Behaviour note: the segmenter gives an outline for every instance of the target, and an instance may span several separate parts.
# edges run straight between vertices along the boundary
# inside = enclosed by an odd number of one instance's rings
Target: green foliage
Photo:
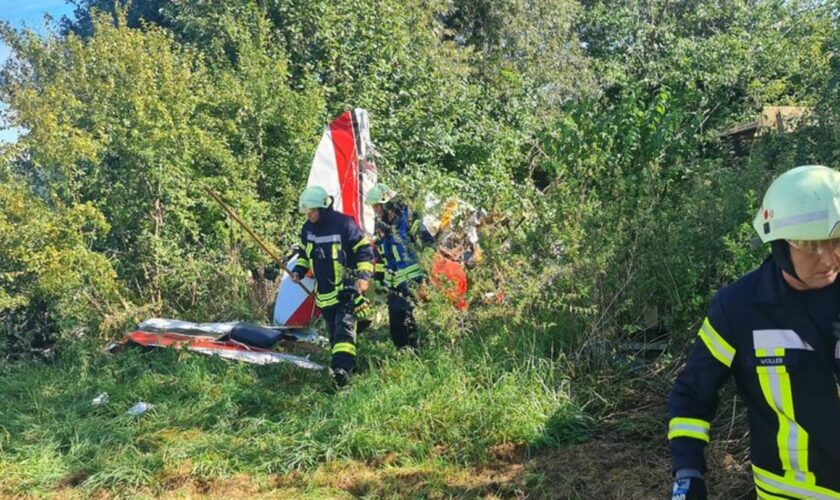
[[[553,108],[572,98],[579,98],[597,91],[589,62],[583,54],[574,28],[581,9],[577,2],[562,0],[544,0],[532,1],[518,0],[490,1],[484,0],[474,1],[454,0],[445,13],[444,24],[451,32],[450,36],[456,43],[476,50],[476,70],[498,86],[504,80],[510,87],[520,85],[530,94],[519,97],[538,102],[533,114],[540,116],[550,115]]]
[[[83,39],[73,34],[46,43],[9,32],[5,35],[17,48],[27,64],[7,71],[2,96],[16,110],[15,121],[30,131],[19,142],[26,153],[11,165],[52,204],[90,203],[102,213],[112,229],[95,249],[116,256],[116,270],[139,302],[153,301],[159,310],[243,315],[244,279],[243,265],[253,267],[266,259],[223,223],[219,208],[207,199],[201,188],[207,184],[220,190],[258,230],[272,239],[293,231],[285,216],[292,209],[296,186],[306,174],[304,166],[317,137],[321,101],[316,89],[293,90],[288,87],[285,57],[268,46],[268,35],[262,25],[242,27],[220,21],[220,28],[229,30],[238,59],[237,68],[222,67],[208,73],[203,55],[175,43],[170,34],[157,27],[144,31],[127,28],[119,16],[115,25],[108,16],[94,17],[95,36]],[[229,299],[232,288],[234,301],[220,310],[213,297]]]
[[[596,303],[599,312],[591,332],[601,331],[610,339],[614,332],[654,326],[675,331],[690,325],[706,306],[710,293],[759,260],[748,248],[743,226],[771,175],[806,161],[827,162],[826,157],[801,150],[802,139],[790,134],[765,136],[754,145],[752,159],[743,167],[730,161],[729,145],[716,134],[768,104],[808,105],[816,102],[830,71],[826,40],[834,28],[825,8],[762,1],[752,7],[737,2],[672,4],[668,2],[585,2],[577,29],[600,79],[604,94],[570,103],[540,137],[545,156],[534,171],[534,179],[546,186],[541,214],[529,224],[533,243],[572,267],[568,280],[555,288],[561,295],[571,288]],[[646,325],[642,316],[655,305],[659,319],[656,325]],[[744,36],[747,31],[764,33],[760,38]]]
[[[183,0],[121,4],[108,0],[83,0],[62,33],[45,36],[0,28],[15,55],[0,74],[0,99],[10,106],[3,118],[27,131],[0,160],[0,351],[16,350],[83,333],[120,331],[124,323],[152,313],[199,320],[263,319],[266,258],[204,194],[203,185],[214,187],[261,234],[282,249],[292,244],[301,220],[294,207],[324,123],[352,106],[369,110],[381,176],[419,210],[427,194],[460,198],[487,210],[496,222],[479,230],[485,260],[470,272],[469,311],[454,311],[441,294],[429,289],[418,315],[426,348],[422,358],[392,357],[380,343],[363,344],[365,373],[351,391],[328,396],[322,383],[282,368],[254,369],[169,353],[105,361],[82,348],[70,347],[80,366],[61,360],[56,370],[15,368],[3,381],[14,388],[12,409],[0,411],[0,462],[10,470],[4,491],[52,488],[64,473],[83,471],[83,489],[135,490],[155,484],[189,458],[193,475],[217,477],[245,470],[266,474],[311,467],[335,457],[367,460],[393,450],[406,462],[442,459],[461,464],[486,459],[486,447],[511,440],[541,446],[586,439],[593,424],[579,409],[587,404],[590,417],[632,398],[632,382],[612,388],[609,380],[627,380],[643,363],[619,350],[625,342],[662,334],[687,339],[715,291],[758,264],[768,250],[750,247],[752,215],[771,177],[800,163],[837,165],[840,148],[839,7],[838,2],[522,0],[486,1]],[[762,131],[742,159],[721,132],[773,104],[811,107],[796,131]],[[108,409],[94,415],[85,401],[101,388],[113,392],[119,404],[155,396],[160,408],[146,420],[130,422]],[[33,403],[22,386],[35,384],[40,390]],[[55,396],[59,382],[67,382],[68,395]],[[667,369],[653,378],[666,386]]]
[[[92,251],[92,247],[107,234],[109,227],[101,213],[90,204],[78,204],[58,210],[51,210],[41,201],[28,193],[20,183],[7,177],[0,185],[0,352],[16,351],[35,343],[47,345],[56,339],[56,332],[74,339],[97,332],[99,323],[106,315],[102,305],[117,300],[119,288],[111,262],[103,255]]]

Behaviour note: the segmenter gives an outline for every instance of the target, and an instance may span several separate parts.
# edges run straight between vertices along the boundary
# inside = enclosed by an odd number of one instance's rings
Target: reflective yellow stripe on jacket
[[[779,454],[783,469],[789,471],[789,479],[811,483],[815,481],[814,475],[809,472],[808,455],[808,433],[796,422],[790,376],[784,364],[775,366],[757,366],[756,370],[762,392],[768,404],[776,413],[779,424],[779,429],[776,437]],[[756,349],[757,358],[778,357],[783,358],[785,354],[785,348],[777,348],[769,352],[765,349]]]
[[[668,438],[669,440],[681,437],[686,437],[698,439],[708,443],[710,440],[710,423],[701,419],[678,417],[670,419]]]
[[[730,344],[723,339],[711,324],[707,316],[704,321],[698,333],[699,336],[711,354],[719,361],[727,367],[731,367],[736,351]]]

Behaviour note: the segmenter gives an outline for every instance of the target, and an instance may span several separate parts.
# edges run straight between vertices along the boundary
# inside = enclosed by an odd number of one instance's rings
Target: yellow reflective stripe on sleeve
[[[384,272],[386,271],[386,267],[384,263],[378,262],[374,264],[374,268],[375,272]]]
[[[698,439],[708,443],[710,440],[710,422],[699,419],[679,417],[675,417],[670,420],[668,438],[670,440],[680,437],[686,437]]]
[[[326,293],[316,293],[316,297],[315,301],[317,306],[321,308],[327,307],[338,304],[338,290],[333,290],[332,292]]]
[[[790,376],[784,364],[774,366],[757,366],[756,371],[762,392],[768,404],[776,413],[779,423],[779,428],[776,439],[777,445],[782,466],[788,473],[789,479],[812,484],[815,479],[813,473],[809,472],[808,441],[808,432],[796,422],[794,408]],[[785,348],[778,348],[771,351],[764,349],[756,349],[757,358],[784,358]]]
[[[397,271],[396,274],[398,276],[402,276],[414,273],[414,272],[419,271],[421,270],[418,264],[413,264]]]
[[[719,361],[727,367],[731,367],[736,351],[728,342],[721,337],[711,324],[707,316],[704,321],[698,333],[699,336],[711,354]]]
[[[356,268],[357,270],[363,272],[373,272],[374,270],[374,265],[370,262],[358,262]]]
[[[341,352],[346,353],[356,357],[357,351],[356,347],[354,344],[346,342],[339,342],[334,345],[331,351],[332,354],[341,353]]]
[[[326,299],[337,298],[338,294],[338,290],[333,290],[333,291],[325,293],[320,293],[319,292],[318,297],[322,299]]]
[[[753,465],[754,480],[756,485],[767,492],[774,494],[783,495],[799,499],[840,500],[840,492],[835,491],[822,487],[818,486],[812,482],[804,482],[777,475]]]
[[[392,282],[393,286],[398,286],[406,281],[423,276],[423,272],[418,264],[412,264],[412,265],[398,271],[394,275]]]
[[[341,243],[333,243],[332,248],[332,256],[334,271],[334,283],[337,284],[342,282],[343,273],[343,269],[341,264],[339,260],[339,255],[341,251]]]
[[[415,278],[421,277],[422,275],[423,274],[419,274],[416,276],[410,276],[396,277],[392,278],[391,282],[392,286],[398,286]]]
[[[370,245],[370,241],[367,237],[363,237],[358,243],[352,247],[352,251],[355,253],[358,249],[365,245]]]
[[[337,305],[339,302],[337,298],[329,299],[322,299],[318,297],[316,297],[316,305],[321,309],[332,306]]]
[[[310,259],[311,259],[312,249],[313,251],[313,243],[310,242],[306,244],[305,253],[307,258]]]
[[[394,258],[396,262],[400,262],[402,260],[397,247],[398,246],[394,245],[390,248],[392,248],[392,253]]]
[[[296,267],[298,266],[310,269],[311,265],[309,260],[304,258],[300,258],[295,263]]]

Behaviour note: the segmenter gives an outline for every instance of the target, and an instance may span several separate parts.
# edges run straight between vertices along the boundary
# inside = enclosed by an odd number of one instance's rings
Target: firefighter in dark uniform
[[[840,308],[840,283],[837,278],[840,267],[840,174],[821,165],[794,168],[777,178],[769,188],[753,224],[762,241],[770,244],[771,254],[757,269],[716,293],[693,348],[669,398],[669,438],[675,477],[672,499],[699,499],[706,498],[704,446],[710,441],[710,422],[714,419],[720,387],[732,376],[747,410],[750,432],[750,455],[757,496],[763,499],[840,499],[840,402],[837,385],[840,378],[840,337],[835,336]]]
[[[359,311],[365,308],[365,300],[363,294],[368,287],[373,271],[373,253],[370,242],[353,218],[332,209],[332,199],[322,187],[312,186],[305,189],[299,198],[299,207],[302,213],[306,213],[308,219],[301,231],[297,262],[292,272],[292,280],[297,282],[310,271],[314,274],[316,305],[321,309],[328,331],[332,356],[331,368],[335,382],[340,387],[346,385],[355,365],[357,317]]]
[[[417,330],[414,314],[415,293],[417,286],[425,279],[425,274],[419,264],[413,247],[417,244],[429,244],[434,240],[419,218],[409,208],[395,200],[396,193],[383,183],[379,183],[368,192],[364,203],[372,206],[377,216],[376,239],[377,258],[375,278],[378,284],[384,284],[388,289],[389,330],[392,341],[398,350],[406,347],[414,349],[418,348]]]

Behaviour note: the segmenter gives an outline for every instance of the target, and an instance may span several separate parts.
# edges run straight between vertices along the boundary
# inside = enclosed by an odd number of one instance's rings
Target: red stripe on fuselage
[[[335,152],[337,171],[341,190],[342,206],[342,212],[353,217],[356,222],[360,223],[361,206],[358,169],[358,156],[355,145],[350,112],[345,112],[330,124],[330,130]]]

